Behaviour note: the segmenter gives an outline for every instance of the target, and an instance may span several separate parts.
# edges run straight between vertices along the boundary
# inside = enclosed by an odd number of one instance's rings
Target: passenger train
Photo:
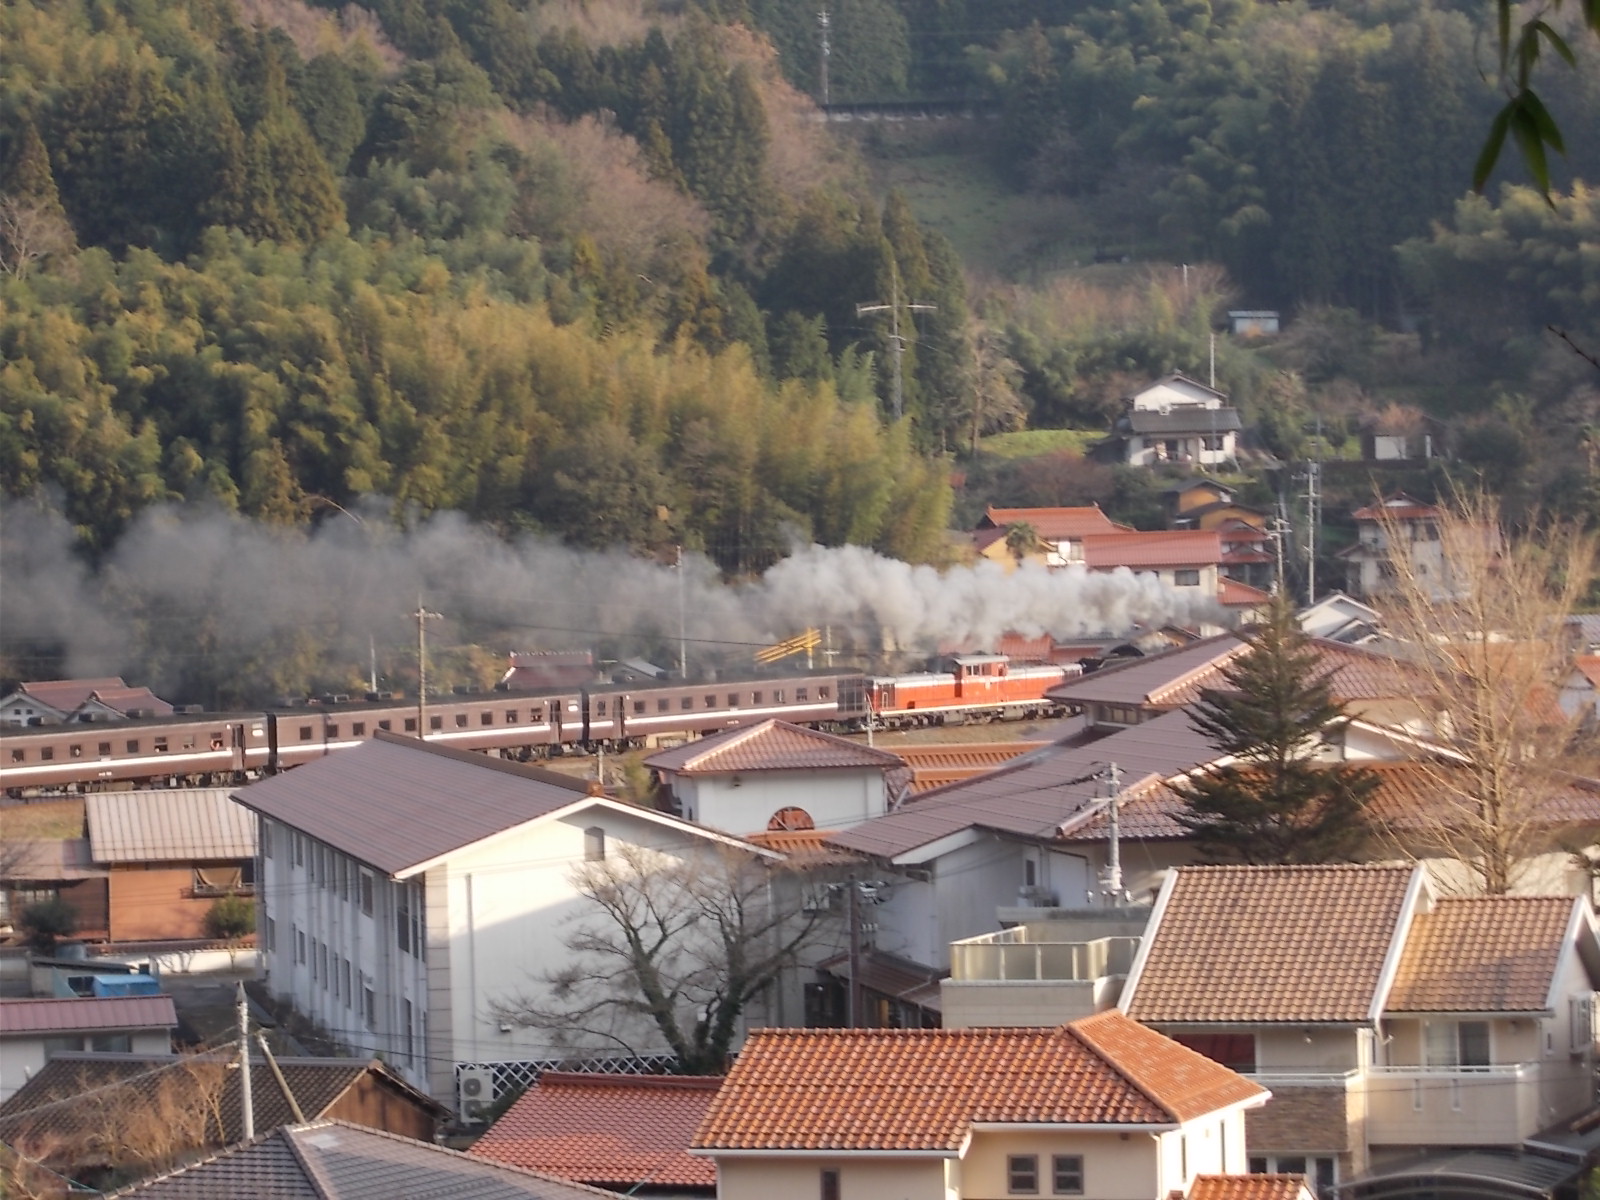
[[[424,708],[427,741],[527,760],[574,752],[636,748],[668,738],[703,735],[770,718],[837,731],[1064,715],[1064,709],[1045,696],[1049,689],[1082,672],[1082,666],[1014,664],[1005,655],[966,655],[947,660],[948,670],[884,677],[852,673],[810,673],[733,682],[622,684],[430,697]],[[379,730],[417,734],[419,712],[414,698],[370,696],[353,702],[339,696],[247,714],[184,713],[125,721],[0,728],[0,788],[9,796],[133,786],[220,785],[276,772],[362,742]]]

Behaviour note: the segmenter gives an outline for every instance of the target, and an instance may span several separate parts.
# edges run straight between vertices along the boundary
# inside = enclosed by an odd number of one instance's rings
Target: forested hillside
[[[159,501],[203,501],[278,523],[307,524],[377,494],[402,522],[453,509],[506,531],[547,531],[578,545],[704,549],[730,575],[763,569],[798,536],[926,561],[941,557],[954,479],[1065,499],[1105,499],[1133,517],[1150,507],[1145,485],[1063,455],[1002,479],[970,454],[985,434],[1028,428],[1104,429],[1130,385],[1170,369],[1200,370],[1225,307],[1281,307],[1291,333],[1269,347],[1220,346],[1217,377],[1245,410],[1256,444],[1293,459],[1316,416],[1335,445],[1370,420],[1448,419],[1467,463],[1563,505],[1596,506],[1595,462],[1577,432],[1600,425],[1593,367],[1544,326],[1593,351],[1600,333],[1600,203],[1582,181],[1600,173],[1600,67],[1590,39],[1575,71],[1555,64],[1545,90],[1568,138],[1553,204],[1499,182],[1469,200],[1465,182],[1495,106],[1477,1],[1269,3],[1241,0],[839,0],[829,6],[831,99],[957,98],[976,109],[966,149],[1017,193],[1065,199],[1079,224],[1064,233],[1130,266],[973,282],[953,248],[898,193],[874,188],[855,144],[818,117],[821,56],[815,7],[762,0],[368,0],[19,0],[0,12],[0,485],[11,497],[43,492],[67,513],[91,551],[109,547],[136,512]],[[896,365],[906,417],[895,421]]]

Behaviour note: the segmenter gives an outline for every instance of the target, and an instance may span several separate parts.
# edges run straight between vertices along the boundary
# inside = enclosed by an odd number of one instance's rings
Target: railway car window
[[[391,721],[386,719],[378,721],[378,727],[385,731],[391,730]]]
[[[40,755],[41,761],[53,761],[55,754],[54,747],[46,746],[41,748]]]
[[[605,701],[598,701],[596,704],[596,715],[602,717],[606,715],[606,710],[607,706]]]
[[[417,730],[417,723],[414,717],[405,718],[404,725],[404,731],[415,733]]]
[[[326,737],[333,739],[337,739],[340,734],[339,724],[335,723],[327,725],[325,732]]]
[[[493,713],[487,711],[480,714],[480,726],[489,726],[493,724]]]
[[[739,703],[739,694],[735,693],[729,693],[727,699],[727,704],[731,707],[737,707]]]
[[[804,688],[797,688],[795,697],[797,702],[806,702],[808,699],[808,689]]]
[[[10,760],[14,763],[19,763],[25,761],[25,751],[21,749],[11,749]]]
[[[774,694],[774,703],[781,704],[786,702],[786,692],[782,689],[775,689]]]
[[[303,725],[299,727],[299,736],[300,740],[305,741],[311,740],[312,736],[312,726],[308,725]]]
[[[165,737],[157,737],[154,739],[153,750],[158,753],[165,753],[168,749],[168,739]]]
[[[443,720],[441,716],[431,716],[429,719],[429,726],[430,730],[442,730]]]
[[[646,706],[645,702],[641,700],[636,700],[633,704],[633,709],[636,714],[641,714],[645,712]]]
[[[458,713],[455,717],[455,723],[457,728],[465,728],[468,723],[468,714],[464,713]]]
[[[826,686],[819,686],[817,690],[817,695],[819,700],[828,700],[830,697],[830,688]]]
[[[109,756],[112,752],[112,743],[108,741],[104,742],[99,742],[97,746],[97,753],[101,756]]]
[[[126,751],[129,753],[139,753],[140,743],[138,739],[129,739],[126,743]]]
[[[366,726],[365,722],[354,722],[352,725],[352,736],[357,737],[365,736],[366,732]]]
[[[505,719],[507,724],[513,724],[517,723],[518,717],[518,710],[507,710],[505,714]]]
[[[716,707],[716,697],[714,694],[704,695],[704,706],[708,709],[712,709]]]
[[[183,748],[187,750],[193,750],[195,747],[195,737],[192,735],[187,735],[184,739],[184,744]]]
[[[660,712],[665,712],[670,710],[670,700],[666,698],[662,698],[657,700],[657,710]]]
[[[755,704],[759,704],[763,702],[763,691],[753,691],[751,694],[751,703]]]
[[[680,708],[685,711],[693,709],[693,698],[689,696],[683,696],[680,702]]]

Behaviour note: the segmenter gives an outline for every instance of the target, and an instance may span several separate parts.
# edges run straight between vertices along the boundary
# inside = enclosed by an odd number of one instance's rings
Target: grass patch
[[[7,805],[0,812],[0,824],[6,840],[41,840],[84,837],[85,807],[81,797]]]
[[[1010,432],[986,437],[979,441],[979,452],[1006,459],[1021,459],[1064,450],[1082,455],[1090,445],[1103,439],[1106,434],[1098,431],[1063,429],[1039,429]]]

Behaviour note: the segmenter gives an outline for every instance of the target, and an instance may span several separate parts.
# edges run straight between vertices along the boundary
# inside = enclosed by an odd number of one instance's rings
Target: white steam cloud
[[[508,541],[456,514],[437,515],[405,531],[388,522],[375,507],[326,521],[310,532],[266,526],[227,513],[165,507],[143,513],[93,572],[72,553],[73,530],[61,516],[33,502],[11,502],[0,513],[0,634],[8,659],[20,670],[32,647],[64,643],[72,676],[130,673],[153,687],[183,676],[185,661],[209,653],[247,664],[288,644],[313,645],[326,662],[364,670],[370,644],[399,659],[415,641],[414,610],[419,599],[448,618],[430,638],[499,637],[495,650],[588,648],[605,641],[619,655],[675,645],[681,612],[693,669],[719,658],[748,665],[751,647],[792,636],[809,626],[828,626],[836,646],[931,652],[943,646],[992,648],[1004,632],[1062,637],[1128,633],[1137,625],[1215,619],[1215,613],[1147,576],[1053,571],[1031,564],[1009,573],[993,562],[941,571],[888,559],[864,548],[801,547],[752,584],[726,585],[708,559],[690,554],[682,571],[618,551],[585,553],[539,537]]]

